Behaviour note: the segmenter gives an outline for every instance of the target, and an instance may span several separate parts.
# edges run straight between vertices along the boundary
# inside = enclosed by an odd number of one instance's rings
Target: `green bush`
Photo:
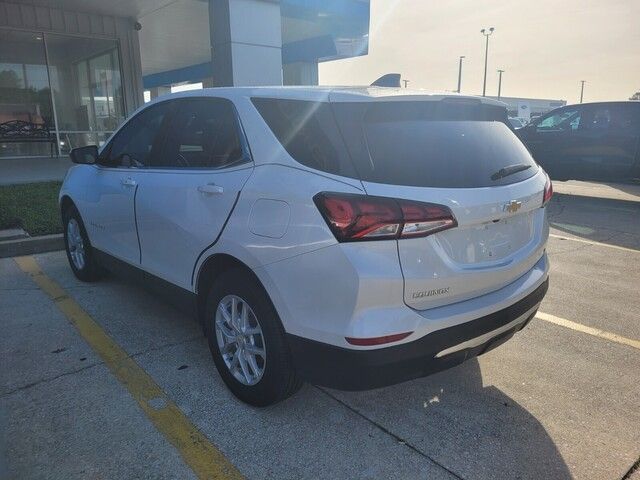
[[[62,182],[43,182],[38,183],[4,186],[0,186],[0,229],[15,228],[22,228],[32,236],[61,233],[62,229],[57,198]]]

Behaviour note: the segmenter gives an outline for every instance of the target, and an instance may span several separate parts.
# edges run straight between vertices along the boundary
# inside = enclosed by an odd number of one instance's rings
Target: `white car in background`
[[[455,95],[432,95],[405,89],[383,88],[212,88],[164,96],[141,107],[99,151],[94,145],[73,150],[72,159],[79,164],[69,171],[59,196],[71,269],[80,280],[95,281],[106,269],[127,272],[129,277],[163,292],[166,297],[193,308],[203,325],[217,369],[225,383],[238,398],[253,405],[270,405],[294,393],[304,381],[347,390],[375,388],[427,375],[488,351],[518,331],[533,317],[547,289],[549,265],[545,250],[548,234],[546,205],[552,193],[550,180],[507,125],[506,109],[498,101]]]

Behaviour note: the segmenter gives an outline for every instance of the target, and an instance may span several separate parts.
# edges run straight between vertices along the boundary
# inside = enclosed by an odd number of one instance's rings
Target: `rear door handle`
[[[133,187],[137,184],[135,180],[129,177],[127,178],[125,178],[121,179],[121,184],[124,186],[129,187]]]
[[[211,195],[222,194],[224,191],[223,187],[212,183],[210,184],[202,185],[198,187],[198,191],[202,193],[207,195]]]

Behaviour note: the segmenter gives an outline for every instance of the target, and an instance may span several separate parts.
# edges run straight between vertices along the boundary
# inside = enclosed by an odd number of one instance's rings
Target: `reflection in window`
[[[43,155],[49,155],[55,145],[55,125],[48,79],[43,39],[41,34],[29,32],[5,30],[0,29],[0,137],[0,157]]]
[[[538,131],[546,131],[569,130],[567,129],[575,130],[579,127],[580,121],[580,112],[577,110],[564,110],[548,117],[539,122],[536,127]]]
[[[157,162],[152,166],[167,167],[196,168],[209,168],[214,169],[227,167],[243,160],[241,142],[238,132],[238,127],[234,109],[229,101],[220,99],[196,99],[198,100],[180,102],[180,108],[169,130],[163,156],[153,161]]]
[[[158,140],[158,136],[166,116],[173,107],[172,102],[162,102],[150,107],[131,119],[117,134],[109,147],[109,163],[114,166],[121,165],[140,167],[148,166],[150,162],[150,155],[155,144]]]
[[[46,38],[51,74],[51,79],[61,140],[65,141],[64,150],[89,144],[101,144],[118,126],[124,119],[124,106],[119,57],[116,41],[103,39],[91,39],[47,34]],[[58,74],[52,74],[55,68]]]
[[[599,130],[608,129],[611,120],[611,116],[608,108],[600,108],[596,110],[593,119],[590,126],[590,129],[595,130]]]

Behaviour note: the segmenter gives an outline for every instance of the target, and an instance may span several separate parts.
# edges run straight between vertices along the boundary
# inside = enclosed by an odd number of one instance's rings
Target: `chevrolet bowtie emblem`
[[[511,213],[515,213],[521,208],[522,204],[522,202],[514,200],[512,200],[504,205],[502,210]]]

